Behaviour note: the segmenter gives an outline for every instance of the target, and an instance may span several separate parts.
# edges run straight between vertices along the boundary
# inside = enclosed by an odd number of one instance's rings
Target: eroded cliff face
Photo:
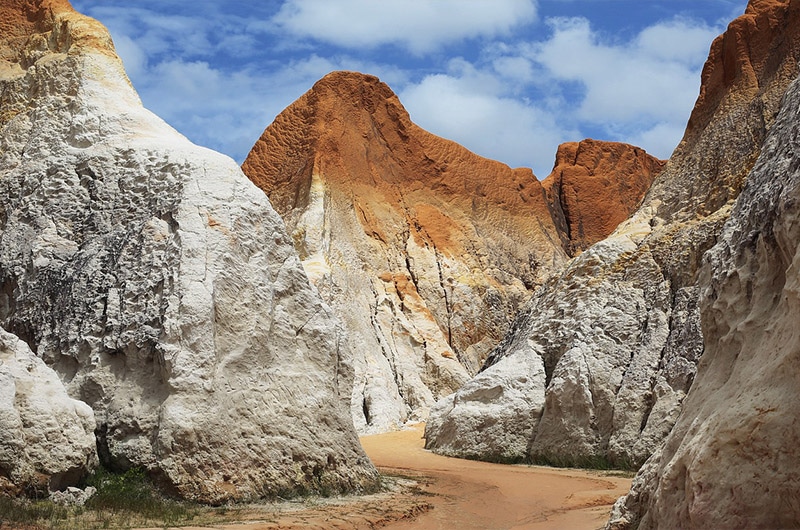
[[[641,205],[641,201],[666,163],[647,154],[644,150],[627,144],[586,139],[580,142],[565,143],[559,146],[553,171],[542,183],[553,209],[554,219],[564,240],[564,247],[570,255],[576,254],[610,235],[618,225],[629,218]]]
[[[793,397],[797,394],[798,359],[800,348],[797,335],[799,230],[800,156],[800,80],[794,81],[782,101],[781,110],[716,245],[705,256],[698,283],[701,290],[700,309],[705,348],[694,385],[686,399],[679,419],[666,441],[638,473],[630,493],[616,503],[607,528],[619,530],[634,528],[794,528],[800,524],[800,510],[795,499],[800,483],[797,470],[799,432]],[[800,1],[780,3],[786,11],[787,31],[794,40],[800,17]],[[756,6],[752,2],[747,13],[757,14]],[[797,57],[797,40],[789,60]]]
[[[590,247],[538,291],[512,325],[510,332],[490,356],[482,373],[460,391],[440,401],[432,411],[426,432],[427,447],[445,454],[478,458],[529,459],[578,464],[601,457],[618,465],[639,464],[651,455],[675,424],[684,396],[692,385],[703,346],[698,307],[699,290],[697,282],[702,256],[716,241],[734,200],[761,150],[762,143],[777,114],[781,97],[796,73],[800,51],[800,21],[797,1],[755,1],[713,44],[703,74],[703,86],[685,136],[637,212],[605,240]],[[498,417],[509,427],[501,435],[479,435],[471,426],[490,424]]]
[[[548,201],[544,189],[529,169],[516,169],[478,156],[454,143],[435,136],[415,126],[393,92],[375,77],[352,72],[335,72],[322,79],[268,127],[244,163],[243,170],[266,193],[286,222],[305,267],[318,289],[345,321],[355,358],[356,382],[352,405],[354,423],[365,433],[395,428],[410,419],[423,419],[435,400],[453,392],[474,375],[503,334],[522,301],[566,260],[565,248],[572,248],[568,234],[559,231],[553,219],[557,209],[563,222],[563,212]],[[621,203],[639,203],[646,190],[638,177],[618,174],[608,192],[622,192]],[[595,169],[601,174],[611,152],[623,158],[636,149],[626,145],[606,151],[603,142],[590,142]],[[583,213],[592,222],[605,211],[599,203],[595,211]],[[582,234],[577,246],[601,232],[600,228]],[[564,161],[564,174],[569,174],[576,161]],[[597,188],[607,184],[598,174]]]
[[[655,454],[635,480],[633,492],[619,501],[612,516],[612,528],[721,528],[792,528],[800,524],[800,509],[795,501],[800,482],[797,469],[799,430],[793,398],[796,394],[800,343],[797,332],[797,316],[800,309],[798,266],[800,259],[800,210],[797,203],[800,185],[800,81],[796,81],[788,92],[779,118],[717,244],[706,255],[700,283],[702,287],[701,312],[706,348],[695,383],[683,406],[682,414],[661,451]]]
[[[213,503],[292,491],[349,490],[375,486],[377,474],[362,451],[348,416],[352,375],[339,322],[310,285],[281,220],[266,199],[229,158],[194,145],[144,109],[130,85],[105,29],[59,0],[13,0],[0,7],[0,197],[0,324],[20,337],[59,374],[71,396],[83,400],[95,411],[100,461],[113,468],[145,467],[167,488],[184,497]]]
[[[321,80],[268,127],[242,166],[245,173],[264,191],[284,218],[308,273],[321,293],[345,321],[355,358],[356,382],[352,406],[354,421],[362,431],[378,431],[396,427],[411,419],[422,419],[435,400],[456,390],[478,369],[493,345],[498,341],[519,304],[565,256],[550,216],[542,187],[530,170],[512,168],[477,156],[457,145],[416,128],[392,91],[375,77],[351,72],[335,72]]]

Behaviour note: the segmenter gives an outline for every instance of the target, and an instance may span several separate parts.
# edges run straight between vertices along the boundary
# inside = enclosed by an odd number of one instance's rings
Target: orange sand
[[[445,529],[594,529],[602,527],[607,519],[613,502],[629,490],[631,479],[605,476],[598,472],[553,469],[544,467],[510,466],[442,457],[423,450],[422,428],[417,429],[365,437],[360,440],[368,455],[383,472],[419,474],[429,478],[429,483],[422,489],[435,495],[427,499],[434,507],[412,520],[390,524],[386,528]]]
[[[361,441],[368,455],[384,474],[414,478],[418,484],[400,478],[392,491],[369,496],[332,499],[315,499],[299,502],[248,507],[240,513],[239,523],[214,523],[193,529],[256,530],[295,529],[356,529],[360,528],[477,530],[522,529],[540,530],[553,529],[597,529],[605,525],[612,503],[629,489],[631,479],[607,476],[600,472],[493,464],[442,457],[423,450],[422,426],[413,429],[364,437]]]

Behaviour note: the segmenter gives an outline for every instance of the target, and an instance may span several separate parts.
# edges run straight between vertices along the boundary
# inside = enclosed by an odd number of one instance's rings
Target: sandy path
[[[299,529],[337,529],[384,528],[400,530],[409,528],[427,530],[439,529],[478,530],[522,529],[541,530],[560,529],[593,530],[603,526],[614,501],[629,490],[631,480],[594,472],[493,464],[442,457],[423,450],[423,425],[413,429],[385,434],[362,437],[361,441],[368,455],[384,474],[414,479],[394,478],[393,490],[370,496],[327,499],[309,499],[305,501],[246,507],[234,516],[239,522],[209,522],[191,529],[254,530]]]
[[[368,455],[382,471],[430,477],[423,489],[435,495],[428,499],[434,507],[411,521],[403,521],[391,524],[386,528],[445,529],[595,529],[605,525],[612,502],[629,490],[631,479],[606,476],[600,473],[535,467],[500,465],[442,457],[423,450],[422,429],[421,425],[418,429],[365,437],[360,440]]]

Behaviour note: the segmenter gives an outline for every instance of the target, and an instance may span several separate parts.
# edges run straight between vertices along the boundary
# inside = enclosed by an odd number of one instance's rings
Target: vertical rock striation
[[[260,190],[251,184],[231,159],[194,145],[143,108],[129,82],[102,25],[75,12],[65,0],[9,0],[0,7],[0,273],[0,324],[20,337],[61,376],[71,396],[85,401],[95,412],[100,460],[112,468],[146,467],[167,488],[184,497],[213,503],[295,491],[350,490],[373,486],[378,476],[361,449],[347,411],[353,376],[339,322],[310,285],[281,220]]]
[[[512,325],[510,332],[492,353],[478,378],[433,408],[426,433],[428,448],[450,455],[489,458],[531,459],[567,463],[580,463],[601,458],[618,465],[639,464],[652,454],[674,425],[683,399],[694,379],[703,344],[698,307],[698,275],[703,254],[717,241],[718,235],[776,117],[781,97],[797,73],[800,54],[800,21],[797,1],[752,1],[744,15],[733,22],[725,33],[713,42],[703,73],[703,86],[682,141],[652,187],[639,210],[606,239],[590,247],[539,289]],[[508,428],[501,436],[481,436],[465,426],[494,422],[499,409]],[[504,399],[514,406],[497,407]],[[492,389],[491,398],[479,390]],[[511,376],[515,385],[502,383]]]
[[[351,409],[358,429],[369,432],[384,430],[414,418],[424,418],[435,400],[455,391],[481,366],[490,350],[499,341],[520,304],[554,271],[566,261],[564,247],[573,245],[554,223],[554,211],[563,212],[548,202],[545,190],[529,169],[516,169],[478,156],[413,124],[395,94],[375,77],[351,72],[335,72],[320,80],[314,87],[277,117],[260,138],[243,165],[244,172],[265,191],[285,221],[312,281],[344,320],[356,358],[356,385]],[[657,165],[639,149],[621,145],[608,148],[601,142],[591,142],[586,171],[598,170],[595,190],[606,187],[623,205],[638,203],[644,195],[647,176],[617,174],[603,181],[610,152],[621,158],[634,157],[644,169]],[[594,212],[580,210],[592,228],[575,246],[597,237],[603,228],[594,226],[595,216],[605,216],[603,201],[596,201]],[[604,229],[613,230],[612,221],[604,219]],[[631,162],[633,173],[640,168]]]

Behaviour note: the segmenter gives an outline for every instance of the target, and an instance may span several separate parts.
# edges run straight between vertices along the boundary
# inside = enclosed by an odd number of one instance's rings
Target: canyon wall
[[[212,503],[296,492],[364,490],[377,486],[378,475],[360,447],[348,413],[353,374],[340,323],[310,285],[280,217],[231,159],[192,144],[143,107],[124,72],[105,27],[73,11],[66,0],[4,0],[0,13],[0,303],[0,325],[26,342],[59,376],[70,396],[87,403],[95,413],[98,459],[110,469],[145,468],[166,490],[186,498]]]
[[[504,333],[518,308],[549,275],[563,265],[569,252],[608,234],[641,200],[662,163],[628,145],[586,141],[572,149],[575,156],[559,159],[559,177],[550,188],[554,203],[529,168],[514,168],[478,156],[456,144],[426,132],[414,124],[394,93],[375,77],[351,72],[334,72],[323,79],[276,118],[260,138],[242,166],[244,171],[267,195],[284,220],[309,275],[319,291],[345,322],[351,351],[355,354],[356,383],[351,407],[356,427],[362,432],[378,432],[397,427],[409,420],[425,418],[431,404],[461,387],[478,370]],[[594,174],[593,188],[580,189],[575,174]],[[593,191],[607,187],[619,204],[607,204]],[[571,241],[567,225],[574,226],[577,239]],[[610,171],[619,159],[628,162]]]
[[[800,80],[795,80],[782,100],[781,110],[716,245],[705,255],[698,283],[701,290],[700,309],[705,348],[694,385],[686,399],[680,417],[666,441],[640,470],[629,494],[616,503],[607,529],[693,528],[794,528],[800,524],[800,509],[795,498],[800,482],[797,471],[798,423],[793,398],[797,392],[798,357],[800,350],[797,333],[798,289],[798,200],[800,181]],[[787,25],[781,29],[796,45],[789,61],[798,59],[796,29],[800,23],[800,1],[775,3]],[[763,7],[752,1],[748,13],[757,17]]]
[[[704,349],[700,326],[698,277],[703,253],[714,245],[778,112],[781,97],[797,73],[800,45],[797,1],[752,1],[745,12],[713,44],[703,71],[701,92],[681,143],[649,191],[641,208],[609,237],[587,249],[539,289],[512,324],[510,332],[489,357],[481,373],[460,390],[436,404],[426,428],[427,447],[443,454],[485,459],[528,460],[565,464],[609,463],[625,466],[638,466],[653,453],[675,424],[684,398],[692,384]],[[497,423],[503,428],[487,428]]]

